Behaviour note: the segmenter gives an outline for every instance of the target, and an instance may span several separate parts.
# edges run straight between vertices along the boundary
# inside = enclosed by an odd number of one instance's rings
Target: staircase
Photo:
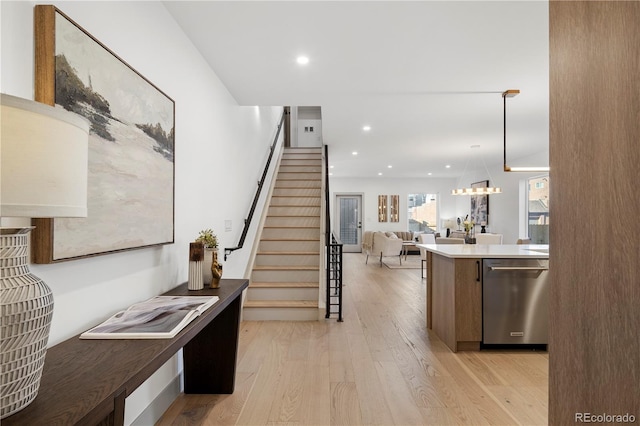
[[[322,175],[322,148],[285,148],[278,172],[265,223],[261,235],[251,276],[251,281],[244,304],[243,320],[282,320],[315,321],[319,319],[318,300],[319,296]]]

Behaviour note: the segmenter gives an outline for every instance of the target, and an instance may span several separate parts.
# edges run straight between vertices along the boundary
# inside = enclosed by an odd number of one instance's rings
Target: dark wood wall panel
[[[551,193],[550,256],[551,266],[549,424],[575,424],[575,413],[610,414],[631,414],[640,419],[640,213],[640,17],[640,2],[571,2],[551,1],[550,6],[550,137]]]

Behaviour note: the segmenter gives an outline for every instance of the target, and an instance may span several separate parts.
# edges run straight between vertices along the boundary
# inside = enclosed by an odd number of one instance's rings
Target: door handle
[[[547,271],[550,269],[547,267],[541,267],[537,266],[535,267],[528,267],[520,266],[522,267],[514,266],[492,266],[488,269],[499,271],[499,270],[510,271]]]

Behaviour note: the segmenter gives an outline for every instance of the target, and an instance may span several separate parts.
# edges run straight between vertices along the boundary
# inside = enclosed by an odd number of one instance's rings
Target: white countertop
[[[436,254],[451,258],[526,258],[549,259],[549,245],[516,245],[496,244],[492,245],[474,244],[416,244],[416,247],[421,248]]]

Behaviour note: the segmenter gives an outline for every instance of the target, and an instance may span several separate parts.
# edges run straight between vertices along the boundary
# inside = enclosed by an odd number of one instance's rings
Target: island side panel
[[[426,267],[426,308],[425,312],[426,318],[426,323],[427,329],[432,329],[432,295],[433,273],[432,275],[433,267],[433,253],[429,251],[427,252]]]
[[[455,302],[455,261],[456,260],[435,254],[432,257],[432,301],[431,305],[432,327],[434,331],[437,335],[451,350],[456,351],[456,345]]]
[[[455,332],[456,338],[456,350],[479,350],[482,336],[482,259],[468,259],[455,259],[455,280],[456,284],[455,297],[456,328]]]

